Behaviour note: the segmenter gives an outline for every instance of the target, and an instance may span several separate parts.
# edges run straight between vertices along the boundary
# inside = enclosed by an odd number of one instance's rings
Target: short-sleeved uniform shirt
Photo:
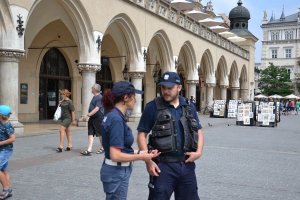
[[[0,121],[0,141],[4,141],[8,139],[9,139],[10,136],[14,134],[14,129],[11,123],[9,122],[8,122],[4,124],[3,125]],[[0,150],[6,149],[11,150],[13,149],[13,144],[11,143],[12,144],[0,145]]]
[[[134,152],[132,145],[134,141],[134,137],[133,136],[132,131],[128,125],[127,125],[125,116],[123,114],[119,109],[115,108],[114,108],[104,117],[101,127],[102,125],[102,141],[105,152],[105,158],[111,159],[110,158],[110,147],[113,147],[121,149],[121,152],[131,154],[135,153]]]
[[[89,105],[88,113],[89,112],[91,112],[95,107],[99,107],[99,110],[93,115],[89,117],[94,118],[95,118],[103,116],[104,111],[101,101],[102,96],[100,93],[99,95],[93,96],[93,97]]]
[[[184,142],[184,134],[183,127],[180,121],[183,111],[183,106],[187,106],[188,105],[184,98],[181,96],[179,96],[179,105],[176,109],[173,105],[171,105],[167,102],[163,101],[175,121],[176,130],[178,134],[177,137],[177,146],[180,147],[179,151],[165,154],[165,155],[178,156],[183,156],[184,154],[183,150]],[[153,101],[149,102],[146,106],[141,117],[137,130],[140,132],[145,132],[146,134],[150,133],[150,132],[156,120],[157,110],[156,104],[154,99]],[[202,127],[199,120],[194,104],[190,104],[192,111],[193,117],[197,120],[198,124],[198,129],[201,129]]]
[[[74,106],[72,102],[72,100],[63,100],[60,105],[61,107],[61,118],[62,120],[67,119],[72,119],[72,114],[71,116],[72,111],[76,110],[75,109]]]

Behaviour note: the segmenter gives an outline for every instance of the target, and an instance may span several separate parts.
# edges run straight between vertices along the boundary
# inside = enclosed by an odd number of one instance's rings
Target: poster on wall
[[[26,83],[21,83],[20,86],[20,104],[27,104],[28,102],[28,84]]]

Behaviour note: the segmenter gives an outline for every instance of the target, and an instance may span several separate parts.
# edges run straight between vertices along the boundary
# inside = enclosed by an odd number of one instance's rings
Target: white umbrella
[[[300,97],[297,96],[293,94],[291,94],[286,96],[283,98],[290,99],[300,99]]]
[[[189,10],[193,9],[194,5],[195,4],[191,1],[185,0],[172,0],[170,4],[176,8],[180,10]]]
[[[186,13],[187,15],[193,18],[198,21],[204,19],[208,17],[208,14],[203,12],[199,10],[193,9],[195,10],[187,11]]]
[[[268,97],[262,94],[258,94],[260,95],[256,95],[255,98],[262,99],[266,98],[267,100]]]
[[[205,24],[205,25],[210,27],[211,26],[215,26],[220,25],[224,22],[221,22],[221,21],[209,18],[205,18],[207,19],[199,20],[198,22]]]
[[[238,36],[234,36],[232,37],[228,37],[227,39],[233,42],[242,42],[246,40],[246,39]]]
[[[228,30],[228,28],[218,25],[219,26],[215,26],[209,27],[209,28],[214,31],[219,33],[220,32],[227,30]]]
[[[226,38],[235,36],[237,35],[233,33],[228,31],[223,31],[225,32],[220,32],[219,34]]]
[[[269,98],[278,99],[284,98],[280,95],[275,94],[270,96],[269,97]]]

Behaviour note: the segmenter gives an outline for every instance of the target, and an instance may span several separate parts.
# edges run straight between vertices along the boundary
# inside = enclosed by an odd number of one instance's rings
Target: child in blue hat
[[[12,154],[13,150],[13,143],[16,139],[15,135],[14,134],[14,129],[12,125],[9,121],[9,118],[11,113],[11,109],[9,106],[5,105],[0,105],[0,181],[2,185],[3,189],[3,190],[0,194],[0,199],[2,200],[12,196],[12,190],[10,186],[9,174],[7,170],[8,164],[8,162]]]

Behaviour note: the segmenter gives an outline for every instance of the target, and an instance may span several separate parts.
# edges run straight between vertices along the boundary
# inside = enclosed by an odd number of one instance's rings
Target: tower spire
[[[280,20],[284,20],[285,18],[284,10],[284,6],[283,4],[282,13],[280,19]]]

